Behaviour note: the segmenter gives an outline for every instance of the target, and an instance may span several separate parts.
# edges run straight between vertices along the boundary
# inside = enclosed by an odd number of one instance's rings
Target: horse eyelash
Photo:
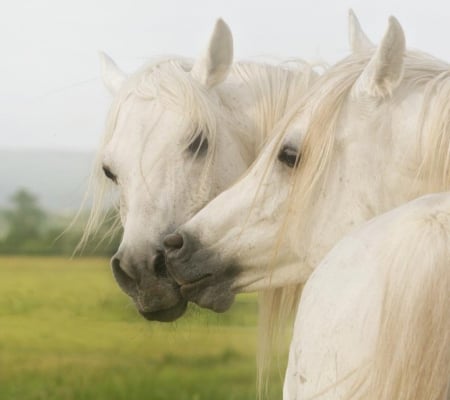
[[[281,163],[285,164],[288,168],[293,168],[297,167],[300,161],[301,156],[299,152],[295,149],[292,147],[288,146],[284,146],[280,151],[277,158]]]
[[[206,153],[208,149],[208,141],[204,134],[203,133],[199,133],[189,145],[188,148],[189,152],[196,155],[197,156],[202,155]]]
[[[113,173],[111,171],[108,166],[103,166],[102,168],[104,173],[106,177],[112,181],[117,184],[117,176]]]

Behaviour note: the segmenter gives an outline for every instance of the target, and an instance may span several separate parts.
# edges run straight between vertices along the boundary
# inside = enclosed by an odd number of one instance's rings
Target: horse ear
[[[358,19],[352,9],[349,9],[349,13],[348,17],[349,19],[348,23],[349,33],[349,42],[352,53],[357,54],[366,51],[375,47],[374,45],[367,36],[362,29]]]
[[[113,95],[117,93],[121,87],[126,77],[125,73],[120,70],[115,63],[107,54],[103,52],[99,52],[100,64],[101,69],[101,73],[104,84],[109,91]]]
[[[191,72],[194,77],[207,87],[212,87],[222,82],[227,76],[231,66],[233,58],[233,41],[232,34],[229,27],[222,19],[218,19],[206,50],[202,56],[195,62]]]
[[[374,97],[383,98],[390,95],[400,82],[403,74],[403,60],[405,49],[405,38],[403,30],[398,20],[394,17],[389,17],[389,25],[380,45],[379,45],[370,61],[355,84],[356,92],[368,95]]]

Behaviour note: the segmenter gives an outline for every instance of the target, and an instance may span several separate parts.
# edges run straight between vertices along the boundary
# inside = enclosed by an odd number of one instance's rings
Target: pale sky
[[[110,99],[99,78],[98,50],[105,50],[126,72],[132,72],[149,58],[159,55],[172,54],[194,57],[204,48],[216,19],[222,16],[233,31],[236,59],[269,56],[280,58],[303,58],[309,60],[337,61],[348,53],[347,28],[347,9],[352,6],[364,29],[373,42],[378,42],[386,27],[388,15],[395,15],[404,27],[408,46],[426,51],[450,62],[450,2],[446,0],[270,0],[146,0],[21,0],[9,1],[3,0],[0,18],[0,46],[2,57],[0,65],[0,148],[30,148],[92,150],[96,148],[103,126]]]

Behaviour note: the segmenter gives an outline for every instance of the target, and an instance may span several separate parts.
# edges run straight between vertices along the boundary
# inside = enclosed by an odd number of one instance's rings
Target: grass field
[[[161,400],[238,400],[255,398],[255,351],[257,304],[255,296],[242,296],[228,313],[219,315],[193,307],[183,319],[173,324],[150,323],[142,319],[126,296],[121,293],[111,277],[107,259],[82,259],[70,260],[54,258],[0,257],[0,400],[7,400],[107,400],[133,400],[138,399]],[[276,399],[281,397],[281,384],[277,378],[269,397]]]

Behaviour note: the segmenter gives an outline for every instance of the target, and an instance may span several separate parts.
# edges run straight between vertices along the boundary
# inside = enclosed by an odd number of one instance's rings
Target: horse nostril
[[[163,245],[169,250],[178,250],[182,248],[184,243],[183,238],[180,234],[176,233],[173,233],[168,235],[164,238]]]
[[[154,272],[157,277],[163,278],[168,276],[165,260],[164,253],[158,251],[156,255],[152,257],[152,264]]]
[[[114,257],[111,262],[112,271],[115,278],[117,282],[124,292],[131,296],[135,295],[137,292],[137,281],[131,276],[122,268],[120,264],[120,260],[118,257]]]

